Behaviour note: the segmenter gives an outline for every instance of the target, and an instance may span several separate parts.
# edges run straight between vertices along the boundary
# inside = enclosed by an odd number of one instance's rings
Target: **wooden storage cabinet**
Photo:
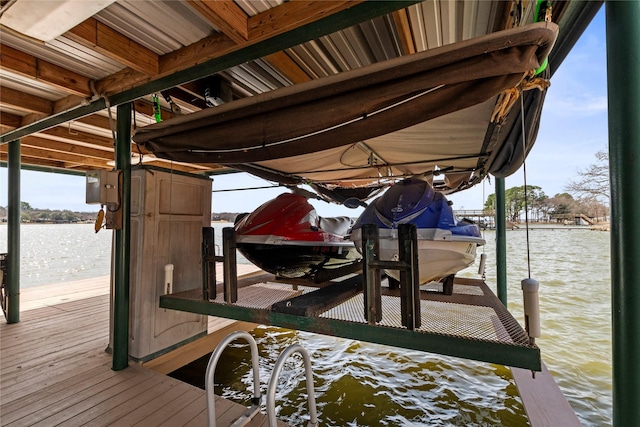
[[[207,316],[159,308],[159,297],[165,293],[165,264],[174,264],[173,293],[202,287],[202,268],[201,253],[202,227],[210,227],[212,182],[209,178],[180,174],[157,169],[133,168],[131,182],[131,242],[129,350],[130,357],[139,361],[145,361],[205,333],[207,329]]]

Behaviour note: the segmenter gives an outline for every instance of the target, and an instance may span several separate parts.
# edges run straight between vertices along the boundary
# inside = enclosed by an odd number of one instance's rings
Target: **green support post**
[[[120,208],[122,215],[122,228],[115,231],[115,286],[113,322],[113,354],[112,369],[116,371],[128,368],[129,306],[130,262],[130,217],[131,207],[130,203],[131,189],[131,117],[132,113],[131,102],[117,106],[116,168],[121,175],[119,182],[121,195]]]
[[[20,187],[21,151],[20,140],[15,140],[8,143],[8,220],[7,241],[8,255],[7,266],[8,270],[7,281],[8,281],[6,290],[7,302],[6,312],[7,323],[18,323],[20,320],[20,236],[21,202]]]
[[[640,224],[637,220],[637,215],[640,210],[640,72],[640,49],[636,41],[640,39],[640,1],[606,1],[606,7],[609,149],[611,192],[611,257],[613,392],[613,423],[615,427],[636,426],[640,417],[640,406],[637,401],[640,394],[640,370],[637,365],[640,351],[640,266],[638,259],[640,252]]]
[[[495,183],[496,198],[495,199],[496,247],[496,264],[497,298],[507,307],[507,268],[506,245],[506,220],[505,197],[505,178],[496,178]]]

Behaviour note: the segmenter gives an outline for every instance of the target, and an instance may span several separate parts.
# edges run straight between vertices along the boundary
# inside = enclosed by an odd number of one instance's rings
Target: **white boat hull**
[[[476,257],[477,246],[485,244],[484,239],[478,237],[453,235],[447,231],[435,229],[419,229],[417,233],[418,241],[418,256],[420,284],[424,284],[456,273],[472,264]],[[379,229],[379,259],[384,260],[399,260],[397,229]],[[358,229],[350,235],[359,251],[362,247],[360,230]],[[396,270],[385,270],[386,274],[399,281],[399,272]]]

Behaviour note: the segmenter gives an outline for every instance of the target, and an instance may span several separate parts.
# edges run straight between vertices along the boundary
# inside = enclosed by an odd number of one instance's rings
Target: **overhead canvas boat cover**
[[[558,31],[554,23],[538,23],[503,31],[371,65],[366,67],[261,94],[138,129],[134,141],[159,157],[188,162],[225,164],[281,181],[309,180],[344,187],[367,185],[374,177],[414,174],[444,166],[471,171],[478,166],[478,158],[488,159],[492,147],[485,141],[497,95],[518,85],[528,71],[538,68],[550,52]],[[493,135],[490,140],[505,142]]]

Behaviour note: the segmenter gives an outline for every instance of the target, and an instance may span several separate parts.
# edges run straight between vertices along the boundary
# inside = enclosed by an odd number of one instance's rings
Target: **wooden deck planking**
[[[131,404],[135,407],[148,401],[148,396],[155,388],[161,388],[163,383],[171,381],[171,377],[141,374],[133,377],[102,391],[67,408],[62,413],[63,417],[58,416],[55,422],[50,422],[50,418],[45,419],[40,425],[43,427],[60,424],[59,420],[63,420],[65,426],[76,426],[91,422],[107,425],[111,424],[124,415],[131,411]],[[115,419],[112,411],[117,408]]]
[[[54,353],[50,353],[55,356],[35,369],[21,369],[18,375],[11,377],[0,375],[3,385],[0,392],[2,396],[3,401],[7,401],[8,397],[13,395],[22,396],[31,393],[32,387],[39,387],[54,383],[65,379],[69,374],[73,375],[77,370],[87,366],[92,366],[96,358],[96,353],[89,350],[84,350],[79,352],[74,356],[58,360],[58,356]],[[103,349],[98,351],[104,353]]]
[[[530,371],[518,368],[511,368],[512,374],[529,420],[532,427],[554,427],[558,426],[567,427],[581,427],[582,425],[577,416],[548,370],[544,362],[542,365],[542,372],[536,372],[535,379]]]
[[[41,308],[49,306],[55,306],[61,303],[78,300],[82,300],[96,296],[109,294],[110,282],[110,275],[89,279],[85,279],[64,283],[57,283],[21,289],[21,310],[31,310],[35,308]]]
[[[21,322],[10,325],[0,322],[0,426],[97,425],[140,426],[161,425],[206,425],[206,402],[204,391],[131,362],[128,368],[118,372],[111,370],[111,356],[104,351],[108,343],[109,327],[109,280],[104,278],[30,288],[21,293]],[[239,416],[246,410],[244,406],[216,397],[216,411],[222,426],[223,420]],[[236,321],[210,317],[209,330],[220,329],[219,334],[235,329]],[[259,414],[249,425],[265,425],[266,416]],[[210,343],[196,346],[199,353],[205,350]],[[164,362],[165,369],[174,362]],[[250,328],[251,324],[244,324],[242,328]]]
[[[10,403],[2,405],[2,422],[7,424],[27,416],[36,411],[38,407],[47,407],[61,401],[69,398],[77,393],[81,393],[93,383],[99,383],[115,376],[115,372],[102,366],[98,366],[88,370],[80,372],[76,375],[63,381],[48,386],[41,389],[39,393],[33,393],[24,398],[14,400]]]
[[[192,388],[187,384],[182,382],[178,383],[172,382],[172,387],[153,399],[145,403],[138,406],[137,410],[132,411],[118,419],[117,423],[119,427],[132,426],[141,423],[149,425],[154,416],[159,420],[165,419],[167,416],[186,404],[191,403],[188,397],[189,392],[193,392]],[[200,393],[191,393],[193,399],[200,398]]]
[[[21,295],[21,323],[10,325],[0,322],[0,426],[41,425],[121,425],[125,426],[176,425],[206,425],[206,401],[202,390],[132,363],[128,369],[116,372],[111,370],[111,356],[104,351],[108,343],[109,282],[102,277],[94,281],[88,280],[26,289]],[[511,369],[532,426],[580,426],[579,420],[545,367],[533,380],[528,370]],[[251,329],[252,325],[227,319],[209,317],[209,330],[218,332],[189,344],[173,353],[149,362],[158,372],[171,372],[187,359],[193,360],[209,352],[212,345],[234,329]],[[216,411],[220,426],[240,416],[246,408],[216,397]],[[251,422],[251,426],[268,426],[266,416],[260,415]]]

